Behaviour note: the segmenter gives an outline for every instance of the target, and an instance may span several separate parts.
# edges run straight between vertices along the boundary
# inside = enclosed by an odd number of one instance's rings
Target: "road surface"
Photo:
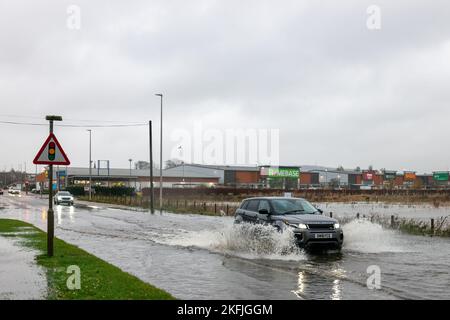
[[[331,252],[319,254],[307,254],[295,248],[288,233],[281,234],[263,227],[234,227],[232,218],[165,213],[152,215],[148,213],[111,208],[101,204],[89,205],[77,203],[74,207],[60,206],[55,207],[55,233],[57,237],[82,248],[154,285],[166,290],[181,299],[450,299],[450,239],[436,238],[407,235],[384,229],[367,221],[355,221],[344,226],[345,242],[341,253]],[[46,231],[46,213],[48,200],[35,195],[21,196],[0,195],[0,218],[14,218],[32,223]],[[370,275],[366,269],[371,266],[379,267],[381,274],[381,289],[369,289],[366,284]]]

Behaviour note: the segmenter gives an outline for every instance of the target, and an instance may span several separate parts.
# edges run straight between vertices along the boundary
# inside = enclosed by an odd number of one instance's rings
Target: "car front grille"
[[[334,225],[332,224],[308,224],[308,228],[310,229],[314,229],[329,230],[334,230]]]

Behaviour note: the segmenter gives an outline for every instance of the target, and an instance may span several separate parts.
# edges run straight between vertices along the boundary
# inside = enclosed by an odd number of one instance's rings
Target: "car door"
[[[236,223],[245,222],[246,219],[245,210],[248,205],[249,201],[248,200],[244,200],[241,205],[236,211],[235,217],[235,221]]]
[[[257,215],[258,215],[257,211],[259,206],[259,200],[249,200],[249,202],[245,210],[244,214],[245,216],[244,221],[251,223],[256,223],[257,219]]]
[[[270,214],[272,210],[271,211],[271,206],[268,200],[260,200],[259,202],[257,215],[256,219],[258,223],[260,223],[264,224],[269,222],[270,218]],[[259,211],[261,210],[264,209],[268,211],[270,213],[268,214],[260,214]]]

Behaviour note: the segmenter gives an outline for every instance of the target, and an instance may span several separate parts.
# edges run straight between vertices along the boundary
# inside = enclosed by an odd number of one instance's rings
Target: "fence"
[[[163,210],[178,212],[192,213],[223,216],[233,216],[236,210],[240,206],[234,204],[219,202],[212,202],[192,200],[168,199],[163,200]],[[105,203],[128,206],[134,207],[149,208],[149,199],[146,197],[118,196],[92,195],[92,201],[101,203]],[[158,200],[155,199],[155,210],[159,210],[159,205]],[[88,200],[88,196],[81,196],[79,200]]]
[[[345,224],[356,219],[365,219],[378,224],[386,228],[397,230],[411,234],[435,236],[450,237],[450,216],[438,218],[425,219],[410,219],[392,215],[390,216],[374,214],[364,215],[358,213],[354,216],[336,216],[330,211],[327,215],[337,219],[340,223]],[[181,199],[169,199],[163,200],[162,209],[167,211],[185,213],[189,213],[216,216],[233,216],[239,205],[225,202],[216,202]],[[147,197],[114,196],[92,195],[92,201],[127,206],[144,208],[149,209],[149,201]],[[155,203],[155,210],[159,210],[159,204]],[[81,200],[88,200],[87,197],[80,197]]]

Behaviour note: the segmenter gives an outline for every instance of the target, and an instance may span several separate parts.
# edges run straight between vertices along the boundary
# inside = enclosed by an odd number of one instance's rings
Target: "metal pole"
[[[131,189],[131,184],[132,170],[131,165],[132,167],[132,159],[127,160],[129,161],[129,172],[130,170],[129,178],[129,186]]]
[[[163,141],[163,97],[161,94],[161,117],[160,136],[160,212],[162,212],[163,191],[163,180],[162,175],[163,165],[162,161],[163,155],[162,156],[163,149],[163,145],[162,147]]]
[[[160,97],[160,112],[161,110],[160,117],[160,187],[160,191],[159,202],[160,212],[162,212],[163,190],[163,183],[162,172],[163,168],[162,157],[163,147],[162,149],[163,137],[163,94],[155,94]]]
[[[89,131],[89,200],[92,200],[92,161],[91,157],[92,153],[91,146],[92,148],[91,139],[91,129],[86,130]]]
[[[54,222],[53,199],[53,166],[51,163],[49,166],[49,177],[48,175],[49,183],[49,207],[47,217],[47,253],[49,257],[53,256],[54,246],[53,248],[54,230]],[[46,118],[49,122],[49,131],[51,135],[53,132],[53,121],[62,121],[62,117],[58,116],[46,116]]]
[[[53,165],[49,164],[49,207],[47,219],[47,251],[49,257],[53,257],[53,249],[54,227],[54,222],[53,199]],[[53,120],[50,120],[50,134],[54,133],[53,132]]]
[[[149,200],[150,206],[150,210],[153,215],[154,211],[154,197],[153,178],[153,161],[152,142],[152,121],[149,121],[149,149],[150,163],[149,161],[150,167],[150,202]]]

